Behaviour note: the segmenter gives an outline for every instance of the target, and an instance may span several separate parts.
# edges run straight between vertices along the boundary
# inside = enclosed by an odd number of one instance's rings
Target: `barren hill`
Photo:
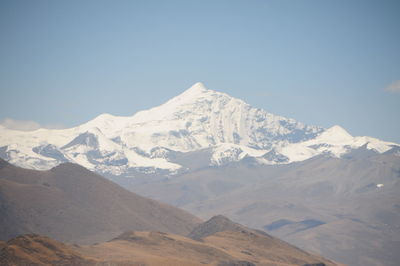
[[[253,230],[232,222],[225,217],[217,216],[198,227],[196,231],[203,227],[202,232],[208,234],[196,240],[177,235],[159,232],[126,232],[109,241],[92,245],[67,245],[43,236],[35,235],[24,235],[8,241],[0,251],[0,265],[15,265],[107,265],[124,266],[129,265],[154,266],[158,265],[189,266],[211,265],[218,266],[270,266],[274,265],[283,266],[303,266],[308,265],[329,266],[338,265],[333,262],[317,256],[310,254],[266,234]]]
[[[186,212],[174,207],[151,200],[135,194],[124,189],[112,182],[78,165],[68,163],[60,165],[48,171],[29,170],[16,167],[0,159],[0,239],[5,240],[21,234],[34,233],[45,235],[61,241],[81,243],[91,243],[108,240],[126,231],[149,231],[153,230],[185,235],[189,233],[200,220]]]

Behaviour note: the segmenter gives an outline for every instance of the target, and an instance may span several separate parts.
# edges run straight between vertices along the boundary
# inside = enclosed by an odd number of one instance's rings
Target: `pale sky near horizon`
[[[29,128],[39,125],[71,127],[85,122],[102,113],[127,116],[158,105],[177,95],[200,80],[210,89],[220,91],[242,99],[253,106],[309,124],[327,127],[339,124],[355,136],[366,135],[400,143],[400,0],[274,0],[154,1],[150,0],[124,1],[43,1],[0,0],[0,123]]]

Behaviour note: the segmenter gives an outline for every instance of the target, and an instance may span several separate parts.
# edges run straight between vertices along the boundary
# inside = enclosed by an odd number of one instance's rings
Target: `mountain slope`
[[[216,265],[220,266],[235,265],[245,265],[249,266],[256,265],[303,265],[317,263],[327,266],[337,264],[324,258],[310,254],[266,234],[237,224],[222,216],[217,216],[202,224],[199,224],[189,236],[197,236],[197,240],[190,239],[185,237],[159,232],[127,232],[110,241],[93,246],[84,246],[75,249],[83,254],[101,259],[115,259],[115,262],[135,260],[145,265]]]
[[[6,242],[2,248],[0,248],[0,264],[4,266],[25,265],[45,266],[50,265],[78,265],[83,266],[96,265],[96,261],[92,259],[86,258],[66,245],[47,237],[34,234],[25,235],[19,236]]]
[[[40,129],[32,132],[15,131],[0,127],[0,157],[12,163],[26,168],[47,170],[63,162],[77,163],[89,169],[103,174],[132,176],[142,173],[148,174],[155,173],[174,174],[191,171],[191,163],[187,164],[175,159],[189,153],[200,152],[204,157],[204,163],[201,167],[216,166],[251,158],[260,164],[284,164],[304,160],[323,154],[339,157],[363,146],[381,153],[388,151],[400,145],[366,137],[352,137],[343,129],[337,126],[325,130],[319,127],[306,125],[294,120],[271,114],[263,110],[252,107],[241,100],[222,93],[206,89],[202,83],[196,83],[190,88],[162,105],[140,112],[128,117],[119,117],[108,114],[103,114],[86,123],[74,128],[59,130]]]
[[[221,215],[219,215],[211,218],[207,221],[203,223],[196,226],[193,230],[188,236],[189,237],[193,239],[198,240],[202,239],[211,235],[213,235],[219,232],[229,231],[234,232],[238,232],[245,231],[250,232],[253,230],[250,230],[239,224],[233,222],[228,219],[228,218]]]
[[[11,165],[0,159],[0,211],[1,215],[0,234],[0,239],[7,239],[25,233],[36,233],[46,235],[62,241],[75,241],[79,243],[90,243],[107,240],[127,230],[158,230],[180,234],[187,234],[201,220],[179,209],[140,196],[126,190],[112,182],[78,165],[68,163],[60,165],[48,171],[38,171],[19,168]]]
[[[336,264],[323,258],[312,255],[289,244],[267,234],[262,231],[255,230],[233,222],[224,216],[219,215],[211,218],[211,219],[197,226],[190,235],[194,236],[207,244],[211,244],[222,248],[231,254],[242,254],[242,259],[251,261],[255,265],[272,264],[305,265],[310,264],[329,265]],[[256,261],[251,257],[257,257]]]
[[[397,265],[400,258],[396,250],[400,250],[400,217],[399,213],[400,199],[398,192],[400,188],[400,157],[391,153],[381,154],[362,147],[340,159],[329,156],[319,156],[305,161],[284,165],[260,165],[247,161],[229,164],[224,166],[204,169],[174,177],[167,181],[149,180],[145,183],[139,179],[133,180],[130,186],[126,181],[125,185],[135,191],[140,191],[143,195],[178,206],[205,219],[217,214],[222,214],[249,227],[265,230],[269,233],[304,249],[350,265]]]
[[[280,265],[284,266],[305,265],[333,266],[338,264],[321,257],[310,254],[290,245],[263,232],[251,229],[233,222],[222,216],[217,216],[204,223],[198,225],[189,235],[196,238],[196,240],[182,236],[160,232],[126,232],[106,242],[89,245],[67,245],[47,237],[41,236],[36,234],[22,235],[8,241],[0,247],[0,265],[19,265],[129,265],[202,265],[233,266],[241,265],[252,266],[256,265],[265,266]]]
[[[17,237],[6,242],[0,250],[0,264],[5,266],[20,265],[35,265],[39,266],[56,265],[113,265],[117,266],[136,265],[158,266],[163,265],[179,266],[196,265],[235,266],[270,266],[274,265],[291,266],[306,265],[333,266],[337,264],[324,258],[309,254],[272,237],[247,231],[238,232],[234,231],[222,231],[197,241],[181,236],[159,232],[127,232],[109,241],[92,245],[79,246],[75,245],[67,245],[44,236],[31,234]]]

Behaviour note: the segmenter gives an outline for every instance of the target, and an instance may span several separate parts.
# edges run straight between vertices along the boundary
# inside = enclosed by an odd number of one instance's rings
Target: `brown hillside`
[[[188,234],[201,221],[194,216],[177,208],[148,199],[128,191],[108,180],[78,165],[68,163],[60,165],[48,171],[36,171],[16,167],[0,159],[0,240],[6,240],[21,234],[34,233],[45,235],[61,241],[79,243],[91,243],[108,240],[126,231],[161,231],[184,235]]]
[[[10,240],[0,249],[0,265],[4,266],[27,265],[49,266],[52,265],[79,265],[84,266],[95,265],[95,261],[84,257],[80,254],[64,244],[47,237],[33,234],[28,235],[23,235]]]
[[[234,223],[222,216],[216,216],[196,228],[192,234],[198,236],[199,240],[190,239],[182,236],[157,232],[127,232],[110,241],[94,245],[73,248],[87,257],[93,257],[103,261],[111,261],[117,265],[127,263],[137,263],[137,265],[197,265],[240,266],[268,266],[275,265],[282,266],[305,265],[332,266],[336,264],[326,259],[310,254],[262,232],[247,228],[239,224]],[[201,231],[207,236],[202,237],[197,233]]]
[[[178,235],[159,232],[126,232],[109,241],[91,245],[66,245],[50,238],[37,235],[23,235],[5,242],[0,250],[0,265],[10,266],[15,265],[35,265],[39,266],[60,265],[103,266],[107,265],[120,266],[198,266],[203,265],[226,266],[306,266],[328,266],[339,265],[320,257],[312,255],[266,234],[231,222],[224,217],[218,216],[203,224],[208,231],[207,236],[197,240]],[[224,227],[233,228],[233,231],[220,231]],[[212,234],[211,231],[219,231]]]

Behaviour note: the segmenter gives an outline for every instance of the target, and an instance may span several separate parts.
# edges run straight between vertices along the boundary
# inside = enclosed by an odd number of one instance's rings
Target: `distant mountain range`
[[[168,178],[162,177],[112,178],[117,182],[129,189],[148,197],[174,205],[205,219],[217,214],[222,214],[244,225],[262,230],[311,252],[319,254],[350,266],[372,265],[377,266],[397,266],[400,259],[400,219],[400,157],[391,153],[379,154],[363,147],[341,158],[334,158],[322,155],[300,162],[281,165],[259,165],[247,160],[228,164],[223,166],[206,168]]]
[[[0,126],[0,157],[14,164],[25,168],[46,170],[64,162],[76,163],[101,174],[114,175],[134,176],[139,173],[159,173],[172,175],[210,166],[217,166],[252,158],[257,164],[286,164],[305,160],[322,154],[334,157],[342,157],[361,147],[379,153],[388,152],[399,149],[399,145],[368,137],[353,137],[338,125],[328,129],[315,126],[309,126],[294,120],[271,114],[263,110],[252,107],[241,100],[233,98],[226,94],[206,89],[202,83],[196,83],[189,89],[160,106],[137,113],[129,117],[119,117],[108,114],[103,114],[84,124],[73,128],[58,130],[41,129],[29,132],[11,130]],[[201,160],[188,160],[188,158],[201,157]]]
[[[205,222],[177,208],[139,196],[78,165],[66,163],[47,171],[28,170],[16,167],[0,159],[0,266],[29,265],[45,266],[50,265],[114,265],[118,266],[135,265],[216,265],[220,266],[291,265],[314,265],[329,266],[340,265],[321,257],[313,255],[258,230],[251,229],[231,221],[223,216],[216,216]]]

